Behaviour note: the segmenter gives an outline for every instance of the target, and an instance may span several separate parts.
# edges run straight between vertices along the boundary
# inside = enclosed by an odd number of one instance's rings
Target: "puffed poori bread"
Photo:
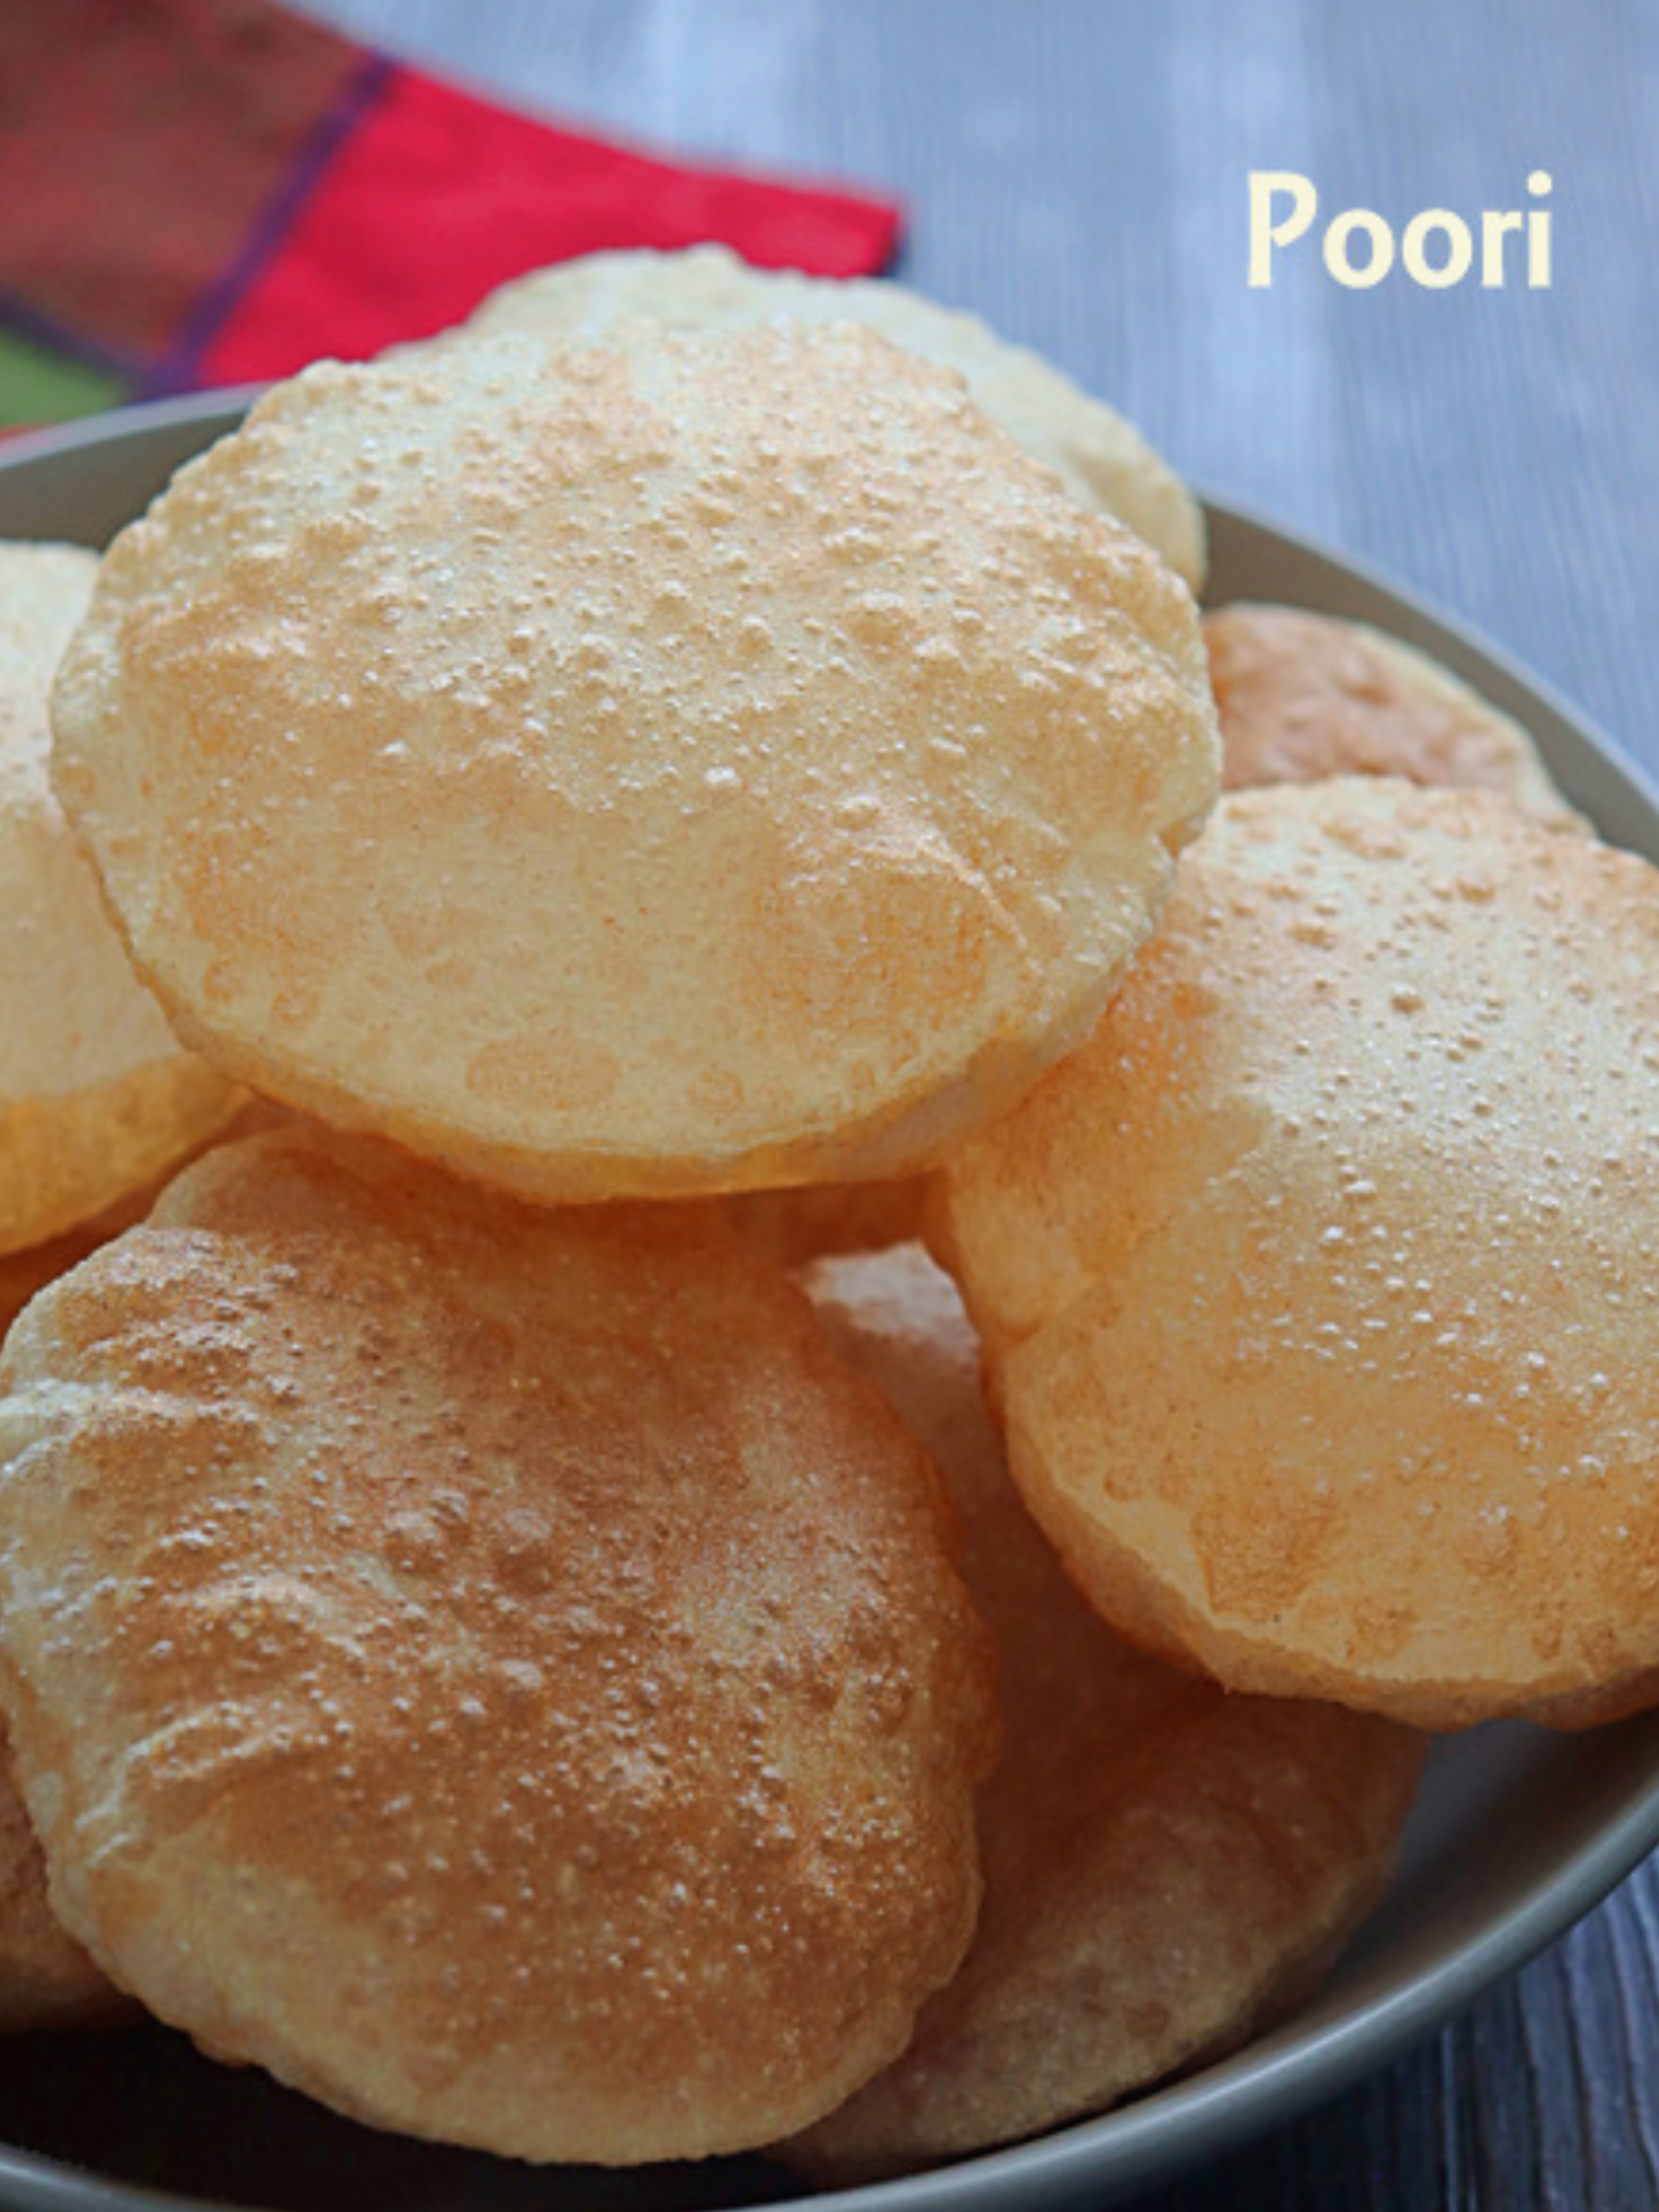
[[[1133,1650],[1110,1632],[1079,1595],[1019,1501],[979,1388],[976,1340],[949,1279],[913,1244],[874,1254],[818,1260],[803,1277],[836,1343],[885,1391],[943,1469],[964,1523],[963,1572],[998,1645],[1007,1750],[979,1804],[985,1896],[975,1940],[960,1973],[923,2008],[909,2052],[785,2152],[820,2175],[843,2182],[1013,2140],[1102,2110],[1173,2071],[1234,2047],[1317,1977],[1383,1889],[1420,1770],[1424,1739],[1387,1721],[1309,1702],[1234,1697]]]
[[[60,1925],[49,1902],[45,1865],[10,1768],[9,1753],[0,1738],[0,2034],[92,2024],[120,2016],[128,2003]]]
[[[967,400],[959,380],[861,330],[780,326],[567,354],[528,336],[461,341],[402,365],[319,366],[270,395],[115,543],[56,688],[56,772],[137,958],[186,1035],[264,1092],[543,1200],[694,1192],[904,1173],[1005,1104],[1085,1034],[1165,897],[1174,851],[1199,826],[1216,788],[1214,714],[1190,595],[1136,537],[1075,505]]]
[[[891,279],[834,279],[751,267],[725,247],[709,244],[681,252],[634,251],[601,253],[552,266],[505,283],[478,307],[467,327],[475,331],[528,330],[569,342],[605,341],[641,315],[681,330],[748,327],[782,317],[815,324],[849,321],[874,329],[898,346],[960,372],[979,406],[1034,460],[1056,472],[1074,498],[1127,524],[1158,551],[1197,593],[1204,581],[1206,552],[1203,513],[1195,496],[1132,425],[1038,354],[997,336],[979,317],[943,305]]]
[[[1554,783],[1529,732],[1430,656],[1367,625],[1284,606],[1238,602],[1206,614],[1202,625],[1222,733],[1222,783],[1227,790],[1349,773],[1395,775],[1420,784],[1489,789],[1505,793],[1538,819],[1565,829],[1585,827]]]
[[[46,1241],[146,1182],[233,1114],[240,1094],[180,1048],[159,1010],[137,981],[101,906],[95,879],[66,826],[49,782],[48,693],[59,655],[87,606],[98,562],[92,552],[71,545],[0,541],[0,925],[8,955],[0,1021],[0,1254]]]
[[[32,1299],[48,1285],[117,1235],[146,1217],[175,1169],[168,1171],[76,1227],[42,1243],[0,1256],[0,1340]],[[223,1130],[191,1149],[187,1159],[198,1158],[216,1142],[230,1142],[285,1123],[294,1118],[263,1101],[252,1098]]]
[[[978,1902],[971,1794],[996,1742],[984,1634],[948,1562],[949,1516],[932,1467],[882,1399],[832,1356],[803,1296],[706,1208],[523,1209],[361,1141],[298,1128],[219,1150],[171,1185],[151,1217],[40,1297],[13,1330],[0,1371],[0,1680],[23,1787],[65,1922],[119,1983],[220,2056],[251,2061],[359,2119],[531,2159],[625,2162],[732,2149],[806,2124],[903,2047],[916,2006],[961,1957]]]
[[[135,2009],[61,1927],[50,1904],[44,1862],[12,1774],[9,1750],[0,1737],[0,2032],[9,2033],[97,2023],[121,2017]],[[147,1214],[160,1193],[159,1181],[106,1208],[92,1220],[42,1244],[0,1256],[0,1339],[39,1292]],[[227,1141],[276,1125],[277,1111],[255,1099],[238,1113],[224,1133]]]
[[[992,1350],[1014,1472],[1033,1511],[1104,1614],[1138,1642],[1198,1662],[1236,1689],[1340,1699],[1437,1729],[1512,1713],[1577,1725],[1651,1703],[1659,1687],[1659,874],[1643,860],[1535,826],[1499,796],[1354,778],[1231,795],[1187,858],[1166,921],[1091,1041],[997,1129],[967,1142],[944,1177],[940,1235]]]
[[[98,1217],[96,1223],[69,1231],[21,1251],[0,1255],[0,1339],[9,1330],[16,1318],[41,1290],[86,1258],[147,1210],[115,1222],[111,1214],[126,1212],[124,1205]]]

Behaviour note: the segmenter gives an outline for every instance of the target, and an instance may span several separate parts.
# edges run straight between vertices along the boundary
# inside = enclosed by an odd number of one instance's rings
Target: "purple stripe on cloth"
[[[207,287],[173,346],[141,375],[141,397],[157,397],[194,387],[201,355],[277,249],[339,150],[380,98],[401,65],[391,55],[371,50],[337,101],[320,117],[304,145],[224,272]]]
[[[72,359],[137,386],[146,372],[141,357],[94,342],[40,310],[34,303],[0,284],[0,321],[22,338],[45,349]]]

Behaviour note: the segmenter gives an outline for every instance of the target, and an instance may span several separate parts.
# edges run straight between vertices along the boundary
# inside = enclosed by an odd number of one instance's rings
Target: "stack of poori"
[[[12,931],[0,1229],[20,1306],[0,1370],[0,1696],[19,1793],[0,1807],[0,2024],[87,2017],[128,2001],[365,2120],[533,2159],[622,2163],[766,2145],[831,2180],[903,2169],[1075,2119],[1236,2043],[1311,1984],[1385,1885],[1429,1730],[1519,1714],[1578,1726],[1659,1698],[1659,875],[1590,836],[1514,723],[1390,640],[1283,609],[1195,610],[1203,543],[1196,502],[1126,425],[1042,363],[899,288],[761,276],[712,251],[599,258],[509,287],[467,329],[366,366],[320,365],[272,393],[107,552],[12,547],[0,567],[0,892]],[[269,1126],[218,1145],[249,1089]]]

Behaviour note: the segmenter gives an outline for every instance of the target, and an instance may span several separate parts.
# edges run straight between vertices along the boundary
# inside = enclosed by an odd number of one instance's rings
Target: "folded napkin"
[[[495,284],[534,266],[598,249],[723,241],[754,262],[842,276],[879,271],[897,248],[898,210],[878,196],[666,160],[507,109],[264,0],[4,0],[0,8],[0,425],[48,421],[157,394],[284,374],[324,353],[353,359],[459,320]]]

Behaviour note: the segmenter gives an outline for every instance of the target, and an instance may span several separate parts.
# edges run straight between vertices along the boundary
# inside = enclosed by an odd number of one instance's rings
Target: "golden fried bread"
[[[95,878],[75,844],[49,786],[48,692],[60,652],[87,607],[97,565],[94,554],[71,545],[0,541],[0,915],[8,959],[0,1039],[0,1254],[53,1238],[148,1181],[234,1113],[239,1094],[180,1048],[156,1005],[138,984],[101,906]]]
[[[978,405],[1035,460],[1056,472],[1076,500],[1120,519],[1157,550],[1197,593],[1205,578],[1205,533],[1201,508],[1190,490],[1128,422],[1039,355],[999,337],[973,314],[952,310],[893,280],[835,279],[750,267],[722,245],[703,245],[684,252],[628,251],[597,254],[550,267],[513,280],[489,296],[467,326],[481,331],[527,330],[572,342],[602,342],[642,315],[680,330],[748,327],[782,317],[811,323],[855,322],[875,330],[893,343],[962,374]]]
[[[175,1170],[171,1169],[75,1227],[41,1243],[0,1255],[0,1339],[38,1292],[120,1233],[145,1218]],[[231,1142],[285,1123],[293,1118],[258,1099],[251,1099],[224,1128],[190,1149],[187,1159],[198,1158],[217,1142]]]
[[[1481,788],[1503,792],[1539,819],[1558,827],[1584,827],[1552,780],[1529,732],[1428,655],[1368,626],[1286,606],[1238,602],[1205,615],[1203,630],[1222,732],[1224,789],[1353,773],[1395,775],[1424,785]]]
[[[788,2151],[820,2176],[845,2182],[987,2147],[1096,2113],[1175,2070],[1237,2045],[1327,1961],[1383,1888],[1422,1761],[1423,1738],[1383,1720],[1309,1702],[1235,1697],[1125,1646],[1091,1611],[1020,1503],[979,1387],[977,1344],[952,1285],[916,1245],[818,1261],[802,1277],[836,1343],[890,1397],[944,1472],[964,1523],[964,1574],[998,1645],[1007,1750],[979,1804],[985,1899],[973,1946],[959,1974],[923,2008],[909,2052]]]
[[[1439,1729],[1512,1713],[1578,1724],[1650,1703],[1659,1687],[1659,874],[1643,860],[1537,827],[1499,796],[1353,778],[1231,795],[1187,859],[1166,922],[1091,1041],[996,1130],[968,1141],[945,1174],[938,1231],[993,1353],[1014,1469],[1033,1511],[1104,1614],[1136,1641],[1200,1664],[1235,1689],[1338,1699]]]
[[[785,325],[566,353],[529,336],[463,340],[405,364],[318,367],[276,391],[116,542],[56,686],[57,784],[94,854],[135,957],[187,1036],[262,1092],[541,1199],[656,1195],[903,1174],[1008,1102],[1085,1034],[1165,898],[1173,856],[1212,803],[1217,765],[1212,705],[1190,595],[1136,537],[1073,503],[964,397],[959,380],[862,330]]]
[[[79,1263],[133,1220],[142,1217],[142,1210],[126,1219],[114,1220],[113,1215],[128,1212],[124,1204],[92,1224],[19,1251],[0,1255],[0,1338],[10,1328],[15,1319],[43,1288]]]
[[[361,1141],[298,1129],[219,1150],[171,1185],[152,1217],[41,1296],[12,1331],[0,1376],[0,1681],[23,1785],[66,1924],[120,1983],[220,2056],[252,2061],[359,2119],[530,2159],[623,2162],[725,2151],[806,2124],[903,2047],[917,2005],[960,1959],[978,1903],[971,1795],[995,1745],[983,1632],[948,1562],[948,1517],[933,1469],[882,1399],[831,1355],[804,1297],[706,1208],[523,1209]]]
[[[0,1739],[0,2034],[85,2024],[116,2017],[126,2003],[87,1954],[64,1931],[50,1906],[44,1862],[10,1770],[9,1756]]]

